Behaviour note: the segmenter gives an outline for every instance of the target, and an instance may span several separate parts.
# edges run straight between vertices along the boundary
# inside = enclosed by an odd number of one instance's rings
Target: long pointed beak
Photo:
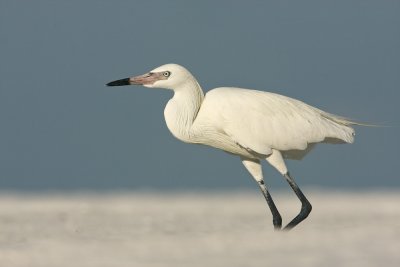
[[[121,79],[107,83],[106,85],[109,86],[116,86],[135,85],[147,85],[152,84],[158,80],[160,79],[159,75],[155,73],[147,73],[142,75],[134,77]]]
[[[126,78],[118,80],[117,80],[110,82],[105,85],[109,86],[121,86],[130,85],[130,78]]]

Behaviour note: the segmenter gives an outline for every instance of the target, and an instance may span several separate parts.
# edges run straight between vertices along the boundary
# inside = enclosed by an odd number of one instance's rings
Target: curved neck
[[[191,128],[203,101],[204,97],[204,94],[200,86],[196,80],[194,78],[188,79],[178,87],[174,89],[174,95],[172,99],[170,99],[164,111],[165,120],[169,129],[174,136],[182,141],[189,142],[191,137]]]

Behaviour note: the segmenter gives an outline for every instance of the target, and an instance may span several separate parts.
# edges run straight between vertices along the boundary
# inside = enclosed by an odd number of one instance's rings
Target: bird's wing
[[[225,133],[241,146],[261,154],[267,155],[271,153],[271,149],[275,149],[283,151],[288,150],[307,150],[308,144],[326,141],[353,142],[354,130],[349,126],[351,122],[318,109],[297,100],[284,96],[272,93],[245,89],[223,87],[223,88],[217,88],[207,93],[198,116],[201,121],[214,125],[212,126]]]

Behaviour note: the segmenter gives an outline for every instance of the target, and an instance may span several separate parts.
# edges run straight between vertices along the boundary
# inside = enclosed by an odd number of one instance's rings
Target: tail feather
[[[323,117],[327,119],[345,126],[349,126],[353,125],[369,127],[382,127],[384,126],[373,124],[356,121],[352,119],[349,118],[336,115],[326,112],[322,111],[321,114]]]

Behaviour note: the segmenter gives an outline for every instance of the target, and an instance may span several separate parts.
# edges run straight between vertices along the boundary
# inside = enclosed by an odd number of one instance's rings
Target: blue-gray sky
[[[186,66],[197,78],[205,91],[220,86],[236,86],[276,92],[297,98],[330,112],[368,122],[393,125],[387,128],[357,128],[356,142],[352,145],[320,145],[301,162],[290,161],[287,166],[302,186],[340,187],[344,188],[369,187],[400,187],[400,179],[396,172],[399,162],[399,142],[400,52],[400,1],[130,1],[20,1],[2,0],[0,4],[0,188],[4,190],[77,189],[156,189],[249,188],[255,186],[237,158],[211,148],[181,143],[173,138],[166,128],[163,116],[164,105],[172,95],[170,91],[149,89],[140,87],[108,88],[103,85],[109,81],[144,72],[166,63],[176,63]],[[277,172],[265,164],[264,171],[267,183],[275,187],[286,186]]]

